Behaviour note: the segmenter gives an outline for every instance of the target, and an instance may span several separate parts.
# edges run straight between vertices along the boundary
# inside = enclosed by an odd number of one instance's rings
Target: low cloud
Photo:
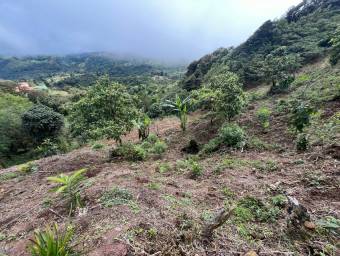
[[[122,54],[130,54],[162,60],[191,60],[222,46],[226,47],[239,44],[247,38],[260,25],[266,20],[276,18],[284,14],[289,7],[300,2],[299,0],[274,1],[270,0],[241,0],[237,1],[219,0],[99,0],[48,0],[1,0],[0,7],[2,14],[0,18],[0,54],[7,55],[40,54],[62,54],[95,51],[107,51]]]

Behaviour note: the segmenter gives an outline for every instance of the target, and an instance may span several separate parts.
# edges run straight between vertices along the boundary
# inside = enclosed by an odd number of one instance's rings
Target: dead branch
[[[204,226],[202,233],[202,237],[205,239],[211,239],[213,235],[214,230],[220,227],[221,226],[230,218],[234,211],[235,207],[230,208],[229,210],[222,208],[211,221]]]

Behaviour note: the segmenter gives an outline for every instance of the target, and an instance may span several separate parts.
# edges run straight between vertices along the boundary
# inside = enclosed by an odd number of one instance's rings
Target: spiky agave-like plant
[[[56,223],[51,227],[47,226],[44,231],[38,230],[34,231],[34,238],[30,240],[31,243],[28,248],[32,256],[70,256],[72,252],[70,245],[71,240],[73,236],[73,228],[69,225],[64,232],[60,231]]]

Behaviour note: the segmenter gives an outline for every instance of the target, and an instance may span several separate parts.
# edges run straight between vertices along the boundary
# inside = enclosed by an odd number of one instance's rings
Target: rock
[[[126,256],[128,253],[128,249],[127,245],[121,242],[115,242],[112,244],[106,244],[101,246],[90,253],[89,256]]]
[[[305,221],[304,223],[304,227],[308,229],[313,230],[316,228],[316,224],[312,222],[308,221]]]
[[[258,254],[254,251],[252,250],[250,251],[243,255],[246,256],[258,256]]]

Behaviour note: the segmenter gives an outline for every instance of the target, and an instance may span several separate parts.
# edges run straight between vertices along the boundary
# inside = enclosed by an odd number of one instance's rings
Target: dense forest
[[[221,48],[188,65],[186,71],[180,66],[168,66],[143,60],[125,59],[106,53],[91,53],[58,57],[0,57],[0,128],[0,248],[0,256],[21,255],[41,256],[96,255],[239,255],[246,256],[269,255],[339,256],[340,216],[339,208],[340,114],[340,0],[306,0],[288,10],[282,18],[266,22],[245,42],[237,47]]]

